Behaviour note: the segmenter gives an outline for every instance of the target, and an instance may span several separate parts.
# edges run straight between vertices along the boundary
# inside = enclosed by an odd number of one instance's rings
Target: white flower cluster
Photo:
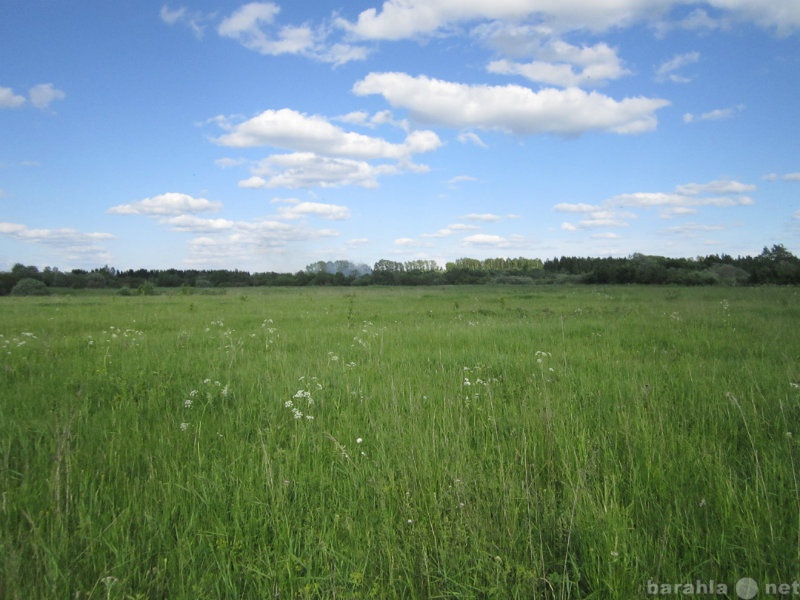
[[[228,398],[230,391],[228,383],[223,386],[220,381],[209,378],[204,378],[202,389],[192,389],[183,401],[183,407],[188,410],[192,409],[196,402],[201,399],[204,399],[206,403],[210,403],[217,399]],[[179,427],[183,431],[187,430],[190,424],[187,422],[182,422]]]
[[[295,420],[300,420],[304,419],[310,421],[314,419],[314,416],[304,413],[303,410],[307,411],[315,405],[315,401],[310,390],[306,389],[298,389],[292,399],[284,402],[284,407],[290,410]],[[311,377],[308,382],[319,390],[323,389],[322,385],[318,383],[316,377]],[[307,378],[303,376],[298,379],[302,382]]]
[[[25,346],[30,341],[38,339],[36,335],[30,332],[23,332],[18,336],[7,338],[0,333],[0,345],[10,356],[11,352],[11,349]]]

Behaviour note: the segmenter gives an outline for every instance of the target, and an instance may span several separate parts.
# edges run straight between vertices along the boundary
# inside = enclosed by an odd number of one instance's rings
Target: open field
[[[459,287],[451,288],[250,289],[219,296],[92,297],[0,298],[0,598],[187,598],[631,598],[725,586],[730,598],[740,577],[752,577],[765,597],[769,586],[800,581],[800,291],[796,288],[542,287]]]

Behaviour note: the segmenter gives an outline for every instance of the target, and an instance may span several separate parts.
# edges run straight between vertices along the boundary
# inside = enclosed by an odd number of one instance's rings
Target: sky
[[[0,271],[17,263],[58,268],[238,269],[253,272],[296,272],[317,261],[435,260],[440,266],[457,258],[660,255],[678,257],[755,255],[777,243],[800,255],[800,0],[279,0],[274,2],[109,0],[4,0],[0,6]]]

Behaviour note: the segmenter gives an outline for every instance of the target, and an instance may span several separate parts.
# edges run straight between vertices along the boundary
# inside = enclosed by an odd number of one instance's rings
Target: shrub
[[[41,281],[31,278],[23,278],[12,288],[11,295],[20,296],[37,296],[48,295],[50,292],[49,288]]]

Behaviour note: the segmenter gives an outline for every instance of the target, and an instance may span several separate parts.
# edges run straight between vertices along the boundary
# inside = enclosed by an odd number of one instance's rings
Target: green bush
[[[48,295],[50,292],[49,288],[41,281],[31,278],[23,278],[12,288],[11,295],[20,296],[39,296]]]

